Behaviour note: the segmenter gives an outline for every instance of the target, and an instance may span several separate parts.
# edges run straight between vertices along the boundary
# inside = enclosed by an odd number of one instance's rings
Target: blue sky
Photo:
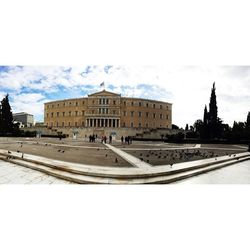
[[[101,91],[100,83],[105,82],[106,89],[126,96],[160,100],[173,103],[173,123],[178,125],[184,127],[186,123],[193,124],[196,119],[201,119],[203,115],[204,104],[208,104],[212,85],[215,80],[216,84],[217,98],[219,109],[219,115],[223,120],[231,125],[234,120],[241,121],[245,121],[248,112],[250,108],[250,67],[233,66],[227,67],[180,66],[171,67],[163,66],[135,66],[87,65],[84,66],[0,66],[0,98],[9,93],[12,108],[13,112],[26,112],[34,114],[36,121],[43,121],[43,104],[48,101],[86,96],[97,91]]]

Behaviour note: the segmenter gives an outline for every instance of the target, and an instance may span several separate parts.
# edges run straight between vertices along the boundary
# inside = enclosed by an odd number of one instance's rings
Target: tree
[[[179,129],[179,127],[177,125],[173,124],[172,125],[172,129]]]
[[[9,102],[9,98],[8,93],[3,99],[1,102],[1,130],[3,134],[6,134],[13,133],[15,127],[13,121],[13,116],[11,110],[11,108]]]
[[[249,128],[250,128],[250,112],[248,112],[247,120],[246,123],[246,127]]]
[[[213,84],[213,88],[212,88],[210,100],[209,107],[209,122],[212,124],[216,124],[217,122],[218,115],[218,111],[217,104],[216,95],[215,91],[216,91],[215,85],[215,81]]]
[[[186,123],[185,131],[188,131],[189,129],[189,125],[187,124]]]

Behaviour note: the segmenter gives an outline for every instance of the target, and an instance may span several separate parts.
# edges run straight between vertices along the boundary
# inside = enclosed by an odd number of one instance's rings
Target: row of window
[[[85,126],[85,122],[83,121],[81,122],[74,122],[76,123],[70,122],[60,122],[62,123],[57,122],[53,122],[47,123],[47,126],[54,127],[83,127]],[[135,126],[134,122],[129,123],[131,124],[125,124],[127,123],[123,122],[122,127],[130,126],[131,128],[135,127]],[[140,128],[145,127],[145,128],[149,128],[149,124],[147,123],[145,123],[143,127],[142,123],[138,123],[138,127]],[[160,127],[164,127],[161,123]],[[165,126],[168,127],[168,125]]]
[[[69,115],[67,116],[83,116],[85,115],[85,111],[79,112],[81,111],[76,111],[72,112],[70,110],[67,114]],[[157,117],[156,113],[153,113],[151,117],[149,112],[145,112],[145,117],[148,118],[152,118],[156,119]],[[99,109],[99,114],[110,114],[108,109],[106,108]],[[60,117],[60,112],[52,113],[54,112],[50,113],[50,117],[54,117],[55,114],[55,117]],[[130,117],[135,117],[135,111],[130,111]],[[138,113],[138,117],[142,117],[143,116],[143,112],[139,111]],[[164,119],[164,115],[162,114],[160,114],[159,117],[160,119]],[[66,112],[62,112],[61,115],[63,118],[66,114]],[[113,115],[117,114],[116,110],[113,110],[112,113]],[[127,111],[124,111],[123,114],[123,116],[127,116]],[[169,119],[169,115],[166,115],[166,119],[168,120]],[[91,114],[95,114],[94,110],[92,110]],[[49,113],[47,113],[47,118],[49,118]]]
[[[165,107],[168,111],[169,107],[168,105],[161,105],[163,104],[156,105],[155,103],[151,104],[153,103],[144,102],[124,101],[123,104],[123,106],[128,106],[126,105],[134,106],[145,107],[150,108],[150,107],[155,109],[156,108],[162,109]],[[77,106],[84,105],[85,103],[85,101],[81,101],[83,102],[66,102],[62,103],[52,104],[47,105],[47,109],[52,108],[70,106]],[[104,98],[100,98],[98,103],[100,104],[98,105],[109,105],[110,103],[109,99]],[[113,100],[113,105],[119,105],[119,103],[117,100]],[[96,104],[94,99],[93,101],[92,99],[92,105]]]

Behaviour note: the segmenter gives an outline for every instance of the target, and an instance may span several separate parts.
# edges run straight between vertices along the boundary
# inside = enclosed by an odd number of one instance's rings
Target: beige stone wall
[[[105,91],[103,91],[90,95],[86,98],[69,99],[51,102],[44,104],[44,123],[49,127],[57,128],[86,127],[94,127],[98,128],[105,127],[110,127],[139,128],[171,128],[172,124],[172,104],[153,100],[149,100],[137,98],[131,98],[121,97],[120,95]]]

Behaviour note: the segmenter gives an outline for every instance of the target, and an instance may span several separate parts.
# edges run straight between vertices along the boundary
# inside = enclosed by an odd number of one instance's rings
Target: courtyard
[[[162,175],[178,174],[181,172],[187,172],[201,166],[208,166],[212,164],[221,164],[226,161],[231,161],[234,163],[242,157],[248,157],[247,149],[247,145],[211,144],[182,144],[158,142],[150,142],[134,141],[130,144],[126,144],[114,139],[111,144],[107,143],[102,143],[100,139],[91,143],[85,139],[80,139],[74,140],[69,138],[61,140],[57,138],[0,138],[0,156],[1,160],[0,173],[0,183],[15,183],[15,176],[18,176],[16,183],[56,183],[61,181],[67,183],[115,183],[119,184],[128,183],[137,183],[139,177],[139,183],[148,183],[141,178],[156,178],[151,181],[164,182]],[[33,178],[21,180],[24,175],[30,176],[37,176],[34,181]],[[87,175],[87,180],[81,177]],[[9,164],[2,161],[10,161]],[[128,182],[124,178],[130,178]],[[14,176],[12,181],[11,179],[12,174]],[[49,181],[44,181],[47,177]]]

